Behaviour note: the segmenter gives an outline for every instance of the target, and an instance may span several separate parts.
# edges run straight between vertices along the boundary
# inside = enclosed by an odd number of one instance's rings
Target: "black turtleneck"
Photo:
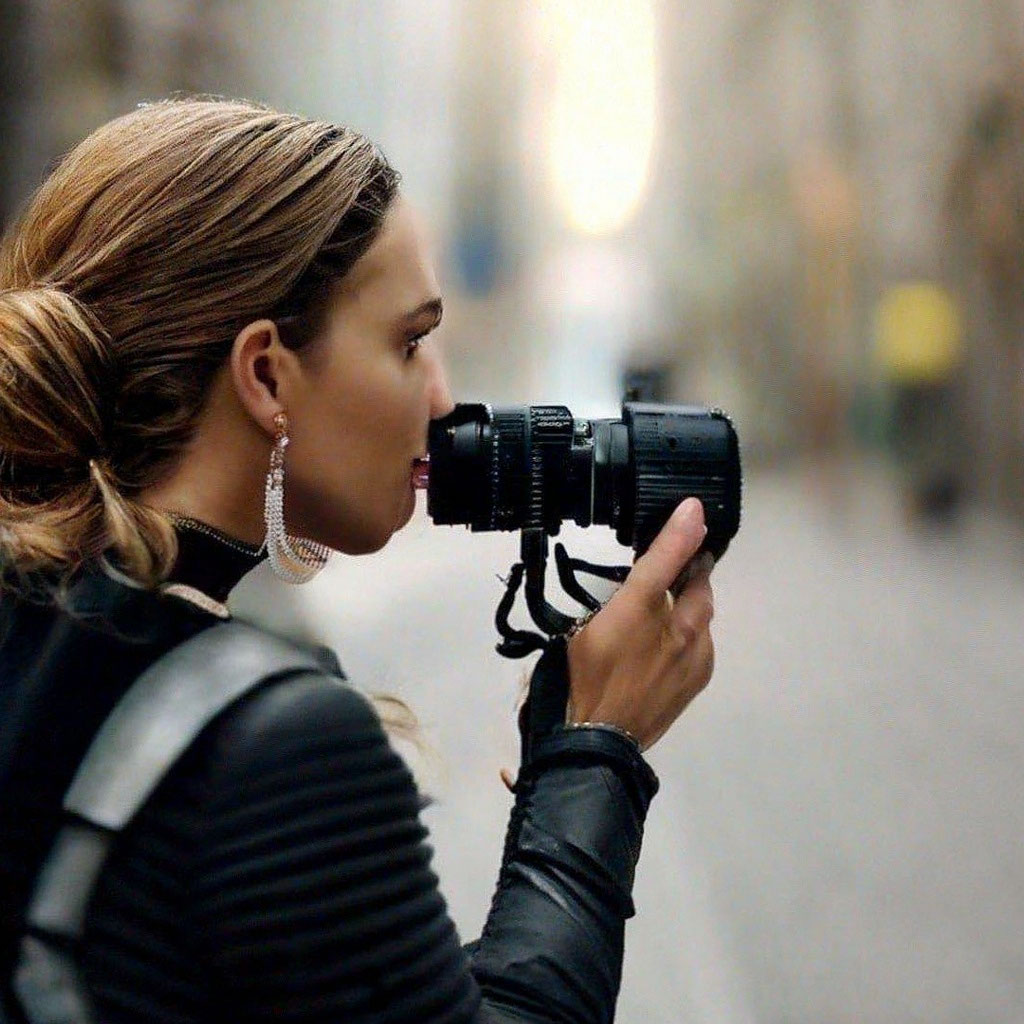
[[[221,602],[225,601],[230,592],[242,577],[267,557],[264,549],[258,549],[254,546],[236,542],[237,547],[231,546],[208,534],[185,526],[178,526],[177,531],[179,542],[179,554],[169,580],[189,584]]]

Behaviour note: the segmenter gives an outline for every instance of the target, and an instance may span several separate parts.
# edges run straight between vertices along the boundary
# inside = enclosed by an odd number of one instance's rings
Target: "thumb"
[[[699,499],[691,497],[681,503],[652,542],[648,549],[634,565],[630,573],[630,581],[644,591],[651,600],[661,601],[664,593],[671,587],[687,563],[698,551],[707,533],[703,507]]]

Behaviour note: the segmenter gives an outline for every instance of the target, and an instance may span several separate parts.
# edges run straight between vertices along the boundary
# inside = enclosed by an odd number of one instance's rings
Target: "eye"
[[[406,341],[406,359],[408,360],[413,358],[424,340],[430,332],[429,331],[418,334]]]

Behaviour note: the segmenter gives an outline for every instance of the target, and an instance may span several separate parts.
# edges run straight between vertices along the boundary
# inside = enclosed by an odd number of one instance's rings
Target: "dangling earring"
[[[310,539],[287,535],[284,521],[284,453],[289,441],[287,434],[287,416],[282,412],[273,417],[276,433],[266,483],[265,500],[266,546],[271,566],[275,574],[284,581],[297,584],[309,581],[324,567],[331,552],[328,546]]]

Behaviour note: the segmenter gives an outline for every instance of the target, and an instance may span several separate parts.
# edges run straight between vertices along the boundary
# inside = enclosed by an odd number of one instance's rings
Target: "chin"
[[[415,492],[410,488],[402,506],[396,513],[393,506],[389,517],[386,511],[360,516],[357,520],[349,519],[344,524],[337,522],[320,522],[316,530],[307,535],[318,538],[333,550],[346,555],[361,555],[372,554],[382,549],[396,532],[408,524],[415,514],[416,506]]]
[[[384,547],[390,539],[394,531],[383,533],[378,531],[371,533],[361,534],[357,536],[350,535],[336,545],[329,545],[335,550],[348,555],[363,555],[375,553]]]
[[[347,539],[348,544],[347,551],[352,554],[371,554],[383,549],[392,537],[408,523],[412,517],[414,509],[410,512],[402,511],[399,516],[388,524],[383,516],[365,525],[365,529],[351,535]]]

